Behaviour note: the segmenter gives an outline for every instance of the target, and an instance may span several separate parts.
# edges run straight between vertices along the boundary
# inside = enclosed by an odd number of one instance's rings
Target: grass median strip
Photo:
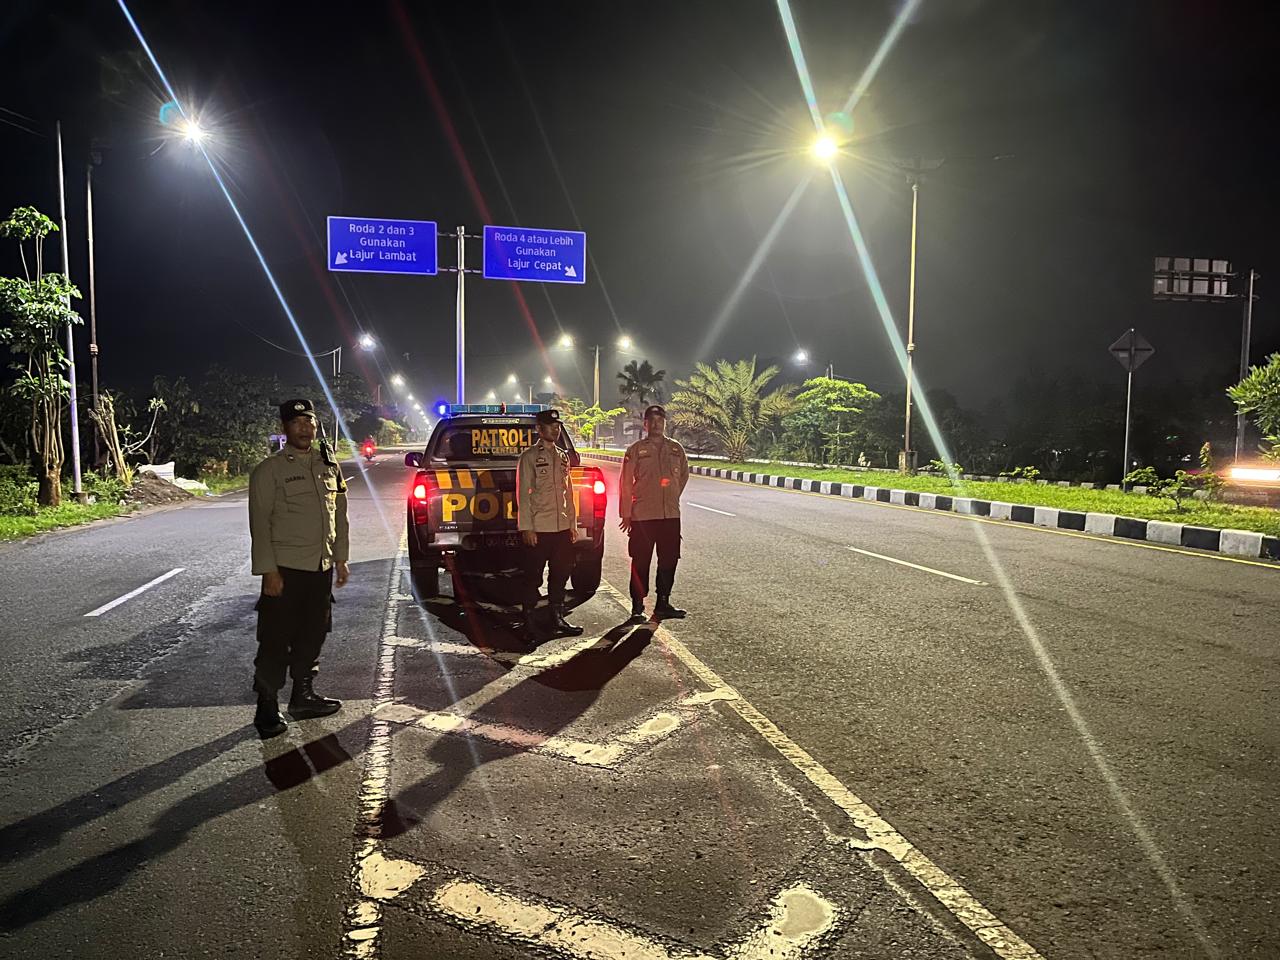
[[[1020,505],[1041,506],[1082,513],[1090,512],[1208,527],[1255,531],[1271,536],[1280,536],[1280,510],[1197,501],[1186,502],[1180,511],[1167,501],[1145,495],[1071,487],[1003,482],[971,481],[958,488],[944,477],[914,476],[884,471],[858,471],[829,468],[789,466],[777,463],[729,463],[711,460],[691,460],[693,465],[729,471],[854,484],[863,486],[960,496]]]
[[[123,515],[132,512],[136,506],[114,502],[101,502],[84,505],[71,501],[52,508],[41,508],[33,515],[0,515],[0,541],[14,540],[52,530],[80,525],[101,519]]]

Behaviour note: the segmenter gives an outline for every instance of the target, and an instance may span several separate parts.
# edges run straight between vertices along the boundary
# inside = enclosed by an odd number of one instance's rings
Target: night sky
[[[592,259],[586,286],[545,287],[468,278],[469,392],[475,401],[515,371],[523,382],[549,374],[533,333],[550,347],[564,329],[586,345],[632,335],[638,355],[681,377],[699,357],[776,359],[794,382],[832,362],[837,373],[891,391],[902,382],[826,176],[802,153],[813,134],[775,4],[760,0],[617,3],[257,3],[136,0],[132,8],[175,86],[215,132],[213,151],[314,351],[328,350],[368,329],[382,344],[369,358],[347,351],[373,383],[402,370],[418,397],[453,396],[455,278],[333,275],[326,270],[324,225],[327,214],[436,220],[444,231],[489,223],[586,230]],[[1154,254],[1224,257],[1262,272],[1253,359],[1280,345],[1275,313],[1277,184],[1272,69],[1278,50],[1262,4],[925,0],[859,106],[844,175],[894,313],[905,326],[910,189],[891,159],[948,159],[921,187],[917,351],[920,380],[981,408],[1018,377],[1124,380],[1105,347],[1132,324],[1158,347],[1142,374],[1154,381],[1230,379],[1239,356],[1240,306],[1152,303],[1149,272]],[[95,187],[101,373],[107,386],[139,386],[156,374],[200,374],[211,362],[300,382],[308,376],[299,345],[209,171],[188,146],[161,136],[157,113],[165,98],[115,2],[9,1],[0,12],[0,108],[0,134],[0,207],[31,203],[57,218],[54,141],[13,127],[13,121],[47,134],[61,117],[66,138],[72,279],[88,291],[83,176],[92,138],[101,145]],[[793,7],[823,111],[839,108],[893,20],[897,2],[796,0]],[[813,181],[716,338],[711,325],[788,196],[806,177]],[[589,394],[590,362],[548,354],[568,392]],[[602,367],[607,399],[622,358],[605,352]],[[807,372],[787,365],[798,345],[814,356]],[[16,253],[3,247],[0,271],[16,272]],[[442,241],[439,262],[453,264],[453,247]]]

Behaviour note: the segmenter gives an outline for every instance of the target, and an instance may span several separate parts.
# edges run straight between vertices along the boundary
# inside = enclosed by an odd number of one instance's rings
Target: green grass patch
[[[218,495],[246,488],[248,484],[248,474],[240,474],[236,475],[223,475],[203,476],[198,479],[209,487],[208,495]]]
[[[35,515],[0,515],[0,541],[13,540],[56,529],[80,525],[96,520],[127,514],[135,508],[130,505],[122,505],[117,502],[104,501],[84,506],[72,500],[54,508],[39,508]]]
[[[692,463],[700,466],[764,474],[936,493],[1035,506],[1044,506],[1079,512],[1106,513],[1141,519],[1160,520],[1209,527],[1248,530],[1280,537],[1280,510],[1187,500],[1179,511],[1169,500],[1140,494],[1026,483],[968,481],[956,488],[947,478],[920,475],[910,476],[888,471],[856,471],[815,467],[786,466],[781,464],[739,463],[694,459]]]

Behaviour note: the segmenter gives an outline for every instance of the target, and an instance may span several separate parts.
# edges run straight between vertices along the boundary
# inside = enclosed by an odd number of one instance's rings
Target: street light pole
[[[916,284],[918,201],[919,177],[912,179],[912,208],[908,318],[906,386],[905,418],[904,427],[904,448],[899,469],[905,473],[914,473],[915,465],[911,442],[911,424],[913,383],[914,327]]]
[[[594,405],[598,408],[600,401],[600,347],[596,344],[595,349],[594,376]]]
[[[85,502],[86,498],[82,488],[78,410],[73,330],[73,325],[68,323],[66,333],[69,381],[70,423],[74,482],[74,493],[78,501]],[[64,278],[70,283],[65,191],[65,179],[60,121],[56,123],[61,231],[62,255]],[[64,298],[65,305],[70,308],[70,295]]]
[[[94,230],[92,184],[93,162],[92,158],[86,168],[86,207],[88,246],[88,274],[90,321],[90,342],[89,347],[91,366],[91,379],[93,410],[99,410],[99,392],[98,363],[99,349],[96,336],[95,252],[94,247]],[[95,467],[101,460],[101,434],[96,419],[94,425],[94,461]]]
[[[1252,316],[1254,297],[1254,284],[1258,276],[1257,271],[1251,268],[1249,278],[1248,297],[1244,309],[1240,366],[1240,381],[1248,376],[1251,347],[1251,336]],[[1235,458],[1237,463],[1242,460],[1244,450],[1245,418],[1244,414],[1238,412],[1236,427]]]
[[[335,391],[338,387],[338,378],[341,372],[341,358],[342,348],[339,344],[333,352],[333,369],[334,383]],[[339,438],[339,414],[336,393],[334,399],[334,450],[336,451]]]

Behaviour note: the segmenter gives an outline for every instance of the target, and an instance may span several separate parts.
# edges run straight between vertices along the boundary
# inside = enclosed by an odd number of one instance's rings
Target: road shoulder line
[[[885,852],[919,883],[949,912],[1003,960],[1045,960],[1042,956],[981,904],[953,878],[935,864],[805,750],[793,741],[771,721],[659,623],[653,638],[665,647],[700,681],[712,691],[724,691],[720,698],[861,830],[866,834],[874,847]],[[630,601],[609,582],[602,581],[600,590],[608,593],[621,608],[630,610]]]

